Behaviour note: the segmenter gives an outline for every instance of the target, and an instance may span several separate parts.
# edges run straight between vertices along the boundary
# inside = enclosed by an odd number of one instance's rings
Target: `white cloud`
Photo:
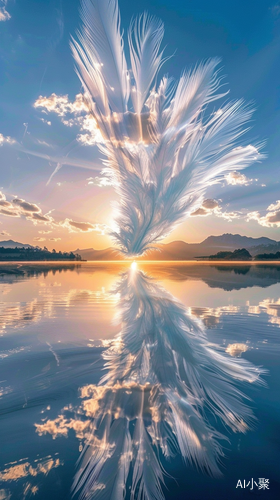
[[[46,241],[46,238],[40,237],[35,237],[34,236],[33,241],[40,242]]]
[[[54,112],[60,116],[64,116],[68,113],[79,113],[83,111],[89,112],[88,107],[85,102],[82,94],[77,94],[74,102],[69,101],[68,95],[60,96],[54,93],[47,97],[41,96],[35,101],[34,105],[35,109],[40,107],[43,108],[49,112]]]
[[[0,7],[0,22],[2,21],[6,21],[10,19],[11,17],[11,16],[6,10],[7,0],[1,0],[1,2],[0,2],[2,5]]]
[[[254,220],[258,222],[261,226],[268,227],[280,227],[280,200],[278,200],[274,203],[270,204],[267,208],[267,212],[266,214],[262,216],[258,211],[254,211],[247,214],[247,222],[251,221],[249,220]]]
[[[104,176],[105,177],[101,177],[95,176],[97,177],[90,177],[86,179],[89,186],[90,185],[94,185],[100,187],[106,187],[114,185],[114,181],[109,178]]]
[[[231,172],[225,176],[225,181],[226,179],[227,184],[232,185],[244,185],[246,186],[252,183],[254,180],[256,181],[259,179],[250,179],[243,174],[239,173],[241,172],[233,171],[235,172]]]
[[[77,139],[82,145],[94,145],[98,143],[104,142],[99,129],[98,129],[96,121],[93,116],[89,114],[89,109],[82,94],[77,94],[73,102],[69,101],[68,95],[60,96],[54,93],[47,97],[41,96],[35,101],[34,106],[36,108],[41,108],[43,113],[53,112],[60,116],[63,124],[69,127],[73,127],[75,125],[79,127],[81,132],[84,131],[87,133],[78,134]],[[47,124],[52,124],[49,122],[43,118],[40,119]],[[74,115],[74,118],[70,118],[69,115]]]
[[[231,356],[236,357],[240,357],[242,353],[247,351],[249,347],[246,344],[242,343],[237,343],[233,344],[229,344],[226,349],[225,352],[229,353],[230,355]]]
[[[9,136],[4,136],[4,135],[0,133],[0,146],[1,146],[6,143],[7,144],[14,144],[16,141],[12,138]]]

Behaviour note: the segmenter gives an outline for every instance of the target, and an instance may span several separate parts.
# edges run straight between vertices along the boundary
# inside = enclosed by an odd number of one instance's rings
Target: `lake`
[[[21,500],[31,498],[59,500],[74,498],[113,500],[128,499],[204,500],[254,498],[275,499],[280,497],[279,459],[280,441],[280,409],[279,392],[280,370],[280,265],[157,262],[159,263],[80,263],[10,263],[0,265],[0,438],[1,446],[0,469],[0,499]]]

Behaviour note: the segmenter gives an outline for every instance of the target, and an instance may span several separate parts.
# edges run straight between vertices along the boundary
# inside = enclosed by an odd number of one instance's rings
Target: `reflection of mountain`
[[[53,438],[66,435],[71,428],[85,444],[74,484],[74,493],[81,493],[80,498],[99,499],[164,499],[162,490],[163,470],[160,457],[172,457],[176,452],[181,454],[185,462],[213,475],[219,475],[219,459],[223,455],[220,441],[226,438],[212,427],[213,415],[235,432],[246,432],[254,416],[244,401],[244,397],[238,386],[244,382],[261,383],[259,378],[261,371],[243,359],[235,358],[223,352],[213,344],[209,344],[202,324],[188,316],[183,306],[154,281],[141,272],[132,269],[123,275],[114,292],[120,297],[119,312],[122,328],[120,333],[103,353],[107,371],[98,385],[90,384],[80,388],[80,396],[83,401],[78,410],[73,409],[70,419],[62,413],[54,420],[44,420],[35,426],[38,435],[51,434]],[[65,411],[72,411],[69,405]]]
[[[169,262],[168,266],[156,265],[152,267],[153,275],[158,278],[168,278],[177,281],[184,281],[189,279],[202,280],[211,288],[221,288],[228,291],[257,286],[263,288],[268,287],[280,281],[280,264],[261,265],[235,264],[237,265],[227,264],[222,265],[204,264],[205,263],[188,265],[180,264],[170,264]],[[141,263],[142,269],[149,269],[148,264]]]

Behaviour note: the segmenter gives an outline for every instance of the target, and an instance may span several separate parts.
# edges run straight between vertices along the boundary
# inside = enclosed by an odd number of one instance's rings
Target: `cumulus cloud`
[[[35,101],[34,106],[36,108],[42,108],[48,112],[54,112],[60,116],[64,116],[69,113],[78,113],[82,111],[88,111],[88,108],[83,99],[83,95],[81,94],[76,95],[75,102],[71,103],[68,98],[69,95],[59,96],[54,93],[47,97],[41,96]]]
[[[95,185],[99,187],[106,187],[114,185],[114,184],[113,180],[107,177],[101,177],[95,176],[97,177],[90,177],[86,179],[89,186],[90,185]]]
[[[227,184],[232,185],[244,185],[246,186],[252,183],[254,180],[256,181],[259,179],[250,179],[240,172],[234,171],[235,172],[230,172],[229,174],[225,176],[225,181],[226,179]]]
[[[0,146],[1,146],[6,143],[7,144],[14,144],[16,141],[12,138],[9,136],[4,136],[4,135],[0,133]],[[1,10],[0,12],[1,14]]]
[[[11,15],[7,12],[6,8],[7,2],[7,0],[1,0],[0,3],[0,22],[2,21],[6,21],[10,19],[11,17]]]
[[[105,234],[105,230],[107,229],[107,226],[103,224],[94,224],[87,222],[82,222],[74,221],[71,219],[67,218],[62,222],[59,224],[71,232],[89,232],[96,231],[102,233],[100,234]]]
[[[229,344],[226,349],[225,351],[231,356],[236,357],[240,357],[242,353],[247,351],[249,347],[245,344],[243,343],[237,343],[233,344]]]
[[[36,213],[41,211],[38,205],[27,202],[25,200],[18,198],[14,198],[12,202],[15,205],[20,207],[23,211],[28,212],[34,212]]]
[[[256,211],[251,212],[247,214],[247,222],[251,221],[249,220],[254,220],[258,222],[261,226],[268,227],[280,227],[280,200],[277,200],[275,203],[271,204],[266,208],[267,212],[265,215],[261,215],[260,212]]]
[[[55,229],[65,228],[70,232],[91,232],[95,231],[102,235],[106,234],[108,227],[104,224],[77,221],[67,218],[61,221],[55,221],[51,215],[52,209],[47,213],[43,214],[41,209],[37,204],[29,202],[19,197],[14,197],[11,201],[7,201],[5,195],[0,190],[0,215],[12,217],[23,217],[27,220],[31,221],[34,225],[41,223],[49,227],[50,229],[38,231],[41,236],[34,237],[34,241],[38,241],[41,242],[46,241],[45,235],[50,234]],[[53,237],[48,239],[51,241],[60,241],[61,237]],[[3,231],[2,235],[8,236],[7,232]]]
[[[15,197],[10,201],[7,201],[4,193],[0,192],[0,215],[12,217],[20,217],[22,216],[29,220],[31,220],[35,225],[39,222],[46,223],[53,223],[53,218],[48,215],[50,214],[42,214],[41,208],[37,204],[28,202],[21,198]]]
[[[215,216],[223,218],[229,221],[229,222],[236,218],[240,218],[240,214],[241,213],[232,211],[233,212],[222,211],[222,209],[217,200],[213,199],[206,199],[199,208],[195,211],[191,213],[191,216],[204,216],[215,215]]]
[[[60,117],[63,124],[69,127],[78,126],[81,132],[87,132],[85,133],[81,133],[77,135],[77,140],[83,145],[93,145],[104,141],[97,125],[96,120],[89,113],[89,109],[82,94],[77,94],[73,102],[69,101],[68,95],[60,96],[53,93],[50,97],[41,96],[35,101],[34,106],[36,108],[41,108],[42,112],[48,113],[52,112],[57,114]],[[52,123],[42,117],[41,120],[49,125]],[[71,117],[72,114],[75,117]]]

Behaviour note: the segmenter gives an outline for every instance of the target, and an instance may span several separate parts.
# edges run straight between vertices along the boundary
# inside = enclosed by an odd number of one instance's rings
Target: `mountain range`
[[[158,246],[158,250],[151,250],[144,256],[136,260],[191,260],[201,256],[206,256],[217,253],[222,250],[227,250],[231,251],[242,248],[248,249],[253,257],[259,253],[274,253],[280,250],[280,242],[264,237],[255,238],[227,233],[219,236],[210,236],[200,243],[194,243],[190,244],[183,241],[176,241]],[[123,258],[116,249],[110,247],[102,250],[96,250],[92,248],[84,249],[76,249],[73,253],[78,253],[83,259],[90,260],[122,260]]]
[[[191,260],[198,257],[211,255],[223,250],[227,250],[231,251],[242,248],[246,248],[252,256],[262,253],[275,253],[280,250],[280,242],[264,237],[254,238],[235,234],[227,233],[219,236],[210,236],[200,243],[187,243],[183,241],[175,241],[170,243],[158,245],[158,249],[152,250],[138,260]],[[92,248],[74,250],[73,253],[81,255],[82,259],[102,261],[114,261],[123,260],[122,255],[115,249],[111,247],[105,249],[99,250]],[[0,247],[11,248],[36,248],[29,244],[25,244],[11,240],[5,240],[0,243]]]

